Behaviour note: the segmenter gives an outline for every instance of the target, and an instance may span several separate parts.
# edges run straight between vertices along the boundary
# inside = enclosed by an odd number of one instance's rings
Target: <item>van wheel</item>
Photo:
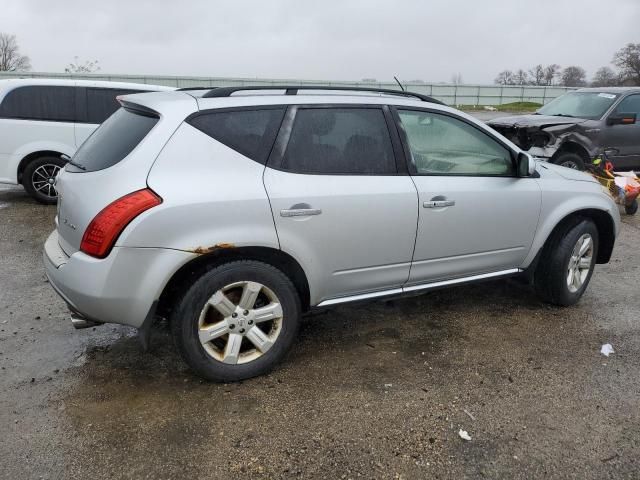
[[[37,201],[44,204],[55,204],[57,201],[57,192],[55,186],[55,180],[56,176],[60,170],[65,164],[64,160],[57,157],[48,156],[44,156],[35,159],[28,163],[25,168],[22,175],[22,183],[27,193]]]
[[[573,153],[562,153],[558,158],[554,159],[553,163],[562,166],[573,169],[580,170],[585,170],[584,162],[581,156],[577,154]]]
[[[177,307],[171,317],[171,328],[178,349],[185,362],[199,375],[208,380],[222,382],[236,381],[260,375],[272,369],[285,355],[291,346],[297,334],[301,313],[300,299],[290,279],[279,270],[267,264],[256,261],[234,261],[212,269],[197,279],[177,302]]]
[[[594,269],[598,250],[598,231],[595,225],[591,220],[579,218],[565,226],[556,232],[545,247],[534,275],[534,284],[537,294],[545,301],[557,305],[564,306],[573,305],[580,299],[587,287]]]

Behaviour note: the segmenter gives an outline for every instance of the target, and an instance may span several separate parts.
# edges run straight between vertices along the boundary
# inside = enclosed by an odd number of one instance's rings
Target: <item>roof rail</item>
[[[217,88],[215,87],[195,86],[193,87],[184,87],[178,88],[174,91],[180,91],[199,90],[211,90]]]
[[[221,87],[215,88],[203,95],[203,98],[212,98],[229,97],[234,93],[239,91],[270,90],[285,90],[285,95],[297,95],[299,90],[314,90],[337,91],[349,91],[379,93],[416,98],[422,101],[444,105],[444,103],[432,97],[412,92],[371,87],[322,86],[320,85],[270,85],[268,86],[253,86],[231,87]]]

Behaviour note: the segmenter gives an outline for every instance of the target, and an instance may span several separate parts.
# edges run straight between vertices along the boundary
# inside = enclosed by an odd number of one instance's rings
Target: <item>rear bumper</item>
[[[59,246],[57,231],[53,231],[46,242],[43,255],[47,278],[54,289],[65,301],[73,311],[88,320],[103,323],[114,323],[132,326],[137,328],[141,327],[169,279],[181,266],[194,257],[193,253],[167,249],[115,247],[106,259],[97,259],[80,252],[67,256]]]

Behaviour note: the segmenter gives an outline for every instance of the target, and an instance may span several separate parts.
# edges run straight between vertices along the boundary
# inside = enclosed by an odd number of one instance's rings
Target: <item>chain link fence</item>
[[[17,73],[13,72],[0,72],[0,80],[14,78],[43,78],[76,79],[138,83],[171,86],[179,88],[192,87],[210,87],[260,85],[300,85],[373,87],[400,90],[398,84],[394,82],[360,81],[339,81],[239,78],[207,77],[148,75],[126,75],[101,73],[83,74],[36,72]],[[431,96],[449,105],[466,105],[489,106],[518,102],[533,102],[544,104],[572,89],[571,88],[552,86],[523,86],[430,84],[431,83],[403,82],[405,89]]]

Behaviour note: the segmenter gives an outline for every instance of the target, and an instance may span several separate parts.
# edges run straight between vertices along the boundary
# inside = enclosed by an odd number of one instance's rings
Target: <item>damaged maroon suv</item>
[[[541,108],[535,114],[499,118],[489,121],[489,125],[532,155],[560,165],[581,170],[597,156],[604,154],[617,170],[640,170],[640,124],[637,119],[640,114],[640,87],[621,87],[617,88],[587,88],[574,91],[557,98]]]

